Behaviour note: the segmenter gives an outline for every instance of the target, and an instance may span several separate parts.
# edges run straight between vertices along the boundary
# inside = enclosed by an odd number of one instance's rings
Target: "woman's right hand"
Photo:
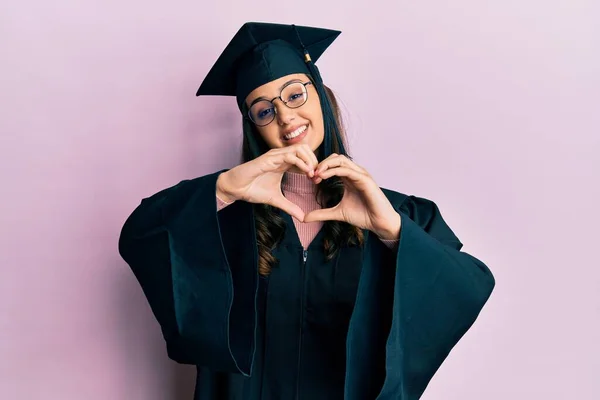
[[[300,221],[304,220],[304,212],[300,207],[285,198],[281,190],[281,184],[284,173],[294,166],[303,171],[311,178],[314,176],[314,171],[318,164],[317,158],[309,146],[305,144],[296,144],[288,147],[272,149],[255,159],[237,166],[219,175],[217,182],[217,197],[226,202],[231,202],[237,200],[242,200],[252,203],[267,204],[278,208],[288,213]]]

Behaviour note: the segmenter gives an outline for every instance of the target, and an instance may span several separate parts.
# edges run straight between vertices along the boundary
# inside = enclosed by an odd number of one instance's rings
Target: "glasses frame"
[[[291,109],[301,108],[308,100],[308,92],[307,85],[313,85],[312,81],[303,82],[299,81],[295,81],[287,84],[282,88],[279,95],[270,100],[263,99],[253,102],[247,109],[246,116],[252,123],[258,127],[263,127],[268,125],[273,122],[277,115],[277,109],[273,102],[278,99],[287,107]],[[268,123],[260,125],[255,122],[252,117],[250,112],[253,105],[262,101],[269,101],[273,106],[274,113],[272,119]],[[295,107],[289,106],[287,101],[283,100],[281,96],[283,91],[288,87],[294,84],[302,84],[304,87],[304,91],[306,95],[305,101],[301,104]]]

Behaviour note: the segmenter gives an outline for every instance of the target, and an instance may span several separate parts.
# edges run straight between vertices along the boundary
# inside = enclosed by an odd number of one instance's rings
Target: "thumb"
[[[293,203],[284,197],[282,196],[273,199],[271,205],[280,209],[292,216],[301,222],[303,222],[305,217],[304,211],[297,205]]]
[[[304,223],[320,221],[336,220],[340,220],[337,215],[335,208],[328,208],[326,209],[320,209],[312,211],[306,214],[304,218]]]

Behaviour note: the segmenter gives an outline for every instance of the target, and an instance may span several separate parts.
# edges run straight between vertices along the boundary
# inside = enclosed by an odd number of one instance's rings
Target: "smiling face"
[[[308,97],[305,103],[297,108],[291,108],[285,105],[279,97],[283,93],[282,98],[291,105],[298,97],[298,90],[286,90],[290,84],[311,82],[306,74],[292,74],[272,81],[253,90],[246,98],[246,106],[256,111],[253,115],[262,118],[268,118],[271,113],[276,112],[273,121],[264,126],[256,126],[257,130],[269,148],[280,148],[299,143],[308,144],[312,150],[316,151],[323,141],[324,135],[324,125],[321,107],[317,92],[312,84],[306,85],[306,93]],[[263,100],[270,101],[275,98],[273,102],[274,110],[264,106],[256,107],[267,103],[257,103]],[[302,87],[300,84],[292,87]]]

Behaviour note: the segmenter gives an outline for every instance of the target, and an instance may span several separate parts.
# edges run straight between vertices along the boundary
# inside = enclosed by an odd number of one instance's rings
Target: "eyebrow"
[[[288,81],[282,85],[281,86],[279,89],[280,92],[286,86],[292,83],[301,82],[302,82],[302,79],[298,78],[296,78]],[[261,96],[255,99],[250,103],[250,107],[259,101],[264,100],[270,101],[271,100],[263,96]]]

